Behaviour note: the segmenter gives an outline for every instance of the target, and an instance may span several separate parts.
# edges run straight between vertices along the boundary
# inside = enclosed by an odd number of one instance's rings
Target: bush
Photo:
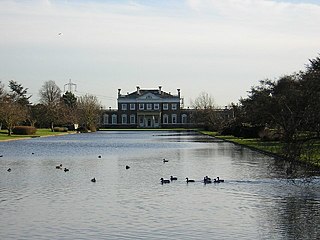
[[[68,128],[66,127],[55,127],[53,128],[54,132],[68,132]]]
[[[29,126],[17,126],[15,127],[14,127],[12,131],[14,133],[12,134],[21,135],[32,135],[36,133],[37,129],[35,127]]]

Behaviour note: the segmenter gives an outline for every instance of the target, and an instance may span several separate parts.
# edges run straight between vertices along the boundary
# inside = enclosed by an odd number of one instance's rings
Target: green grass
[[[200,130],[201,133],[228,141],[258,150],[262,151],[266,153],[270,153],[281,157],[283,153],[282,151],[283,147],[282,143],[278,141],[262,141],[258,138],[247,139],[234,137],[235,136],[224,136],[220,135],[219,136],[217,132],[201,131]],[[301,161],[311,163],[312,165],[320,167],[320,143],[318,140],[318,142],[311,147],[311,148],[306,151],[308,155],[304,154],[300,156]]]
[[[8,131],[6,130],[0,130],[0,141],[16,140],[26,138],[42,137],[45,136],[51,136],[64,134],[66,133],[58,132],[52,132],[51,129],[37,129],[37,131],[35,134],[31,135],[17,135],[13,134],[10,136],[8,136]]]

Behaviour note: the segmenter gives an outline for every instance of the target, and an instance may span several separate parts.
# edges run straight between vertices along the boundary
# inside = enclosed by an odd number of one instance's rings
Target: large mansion
[[[141,89],[138,85],[135,92],[124,94],[121,93],[121,89],[118,89],[118,95],[117,100],[118,106],[118,110],[112,109],[104,110],[102,114],[102,118],[100,121],[100,126],[104,128],[162,128],[185,127],[192,127],[192,113],[196,110],[190,109],[183,109],[183,99],[181,96],[180,89],[177,89],[176,95],[171,93],[163,91],[161,86],[156,89]],[[221,116],[228,118],[233,117],[233,112],[228,109],[216,109],[217,113]]]
[[[103,118],[101,123],[102,127],[124,127],[151,128],[174,127],[187,126],[190,122],[190,109],[183,109],[182,99],[180,95],[180,89],[177,89],[177,93],[173,94],[163,91],[161,86],[157,89],[141,89],[138,85],[135,92],[125,94],[121,94],[121,89],[118,89],[118,96],[117,100],[118,104],[118,110],[114,110],[110,109],[103,112]]]

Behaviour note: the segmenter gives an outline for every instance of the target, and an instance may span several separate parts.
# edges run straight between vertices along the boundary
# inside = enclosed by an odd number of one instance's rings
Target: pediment
[[[160,99],[159,97],[151,93],[147,93],[143,95],[137,98],[137,99],[142,100],[156,100]]]

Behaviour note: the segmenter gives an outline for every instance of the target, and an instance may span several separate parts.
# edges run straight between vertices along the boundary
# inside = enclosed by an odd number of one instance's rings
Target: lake
[[[156,131],[100,131],[95,133],[36,138],[18,141],[0,142],[0,189],[0,239],[189,239],[318,239],[320,235],[320,173],[316,171],[311,172],[300,165],[293,177],[288,178],[286,171],[287,163],[248,149],[226,142],[192,132]],[[215,184],[203,184],[204,175],[214,178],[218,176],[226,182]],[[169,179],[172,175],[179,179],[168,184],[161,184],[160,178]],[[70,170],[66,172],[55,167],[60,164]],[[196,180],[192,183],[186,183],[185,177]],[[312,178],[304,179],[306,172]],[[90,182],[93,177],[97,182]],[[163,159],[169,160],[164,164]],[[6,171],[11,167],[11,172]]]

